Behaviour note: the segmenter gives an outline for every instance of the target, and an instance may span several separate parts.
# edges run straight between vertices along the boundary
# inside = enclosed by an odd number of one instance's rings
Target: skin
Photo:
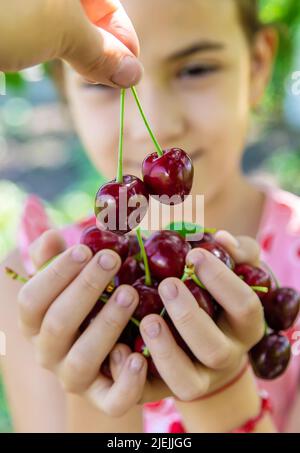
[[[243,366],[247,352],[262,336],[264,327],[261,305],[255,293],[221,263],[210,254],[194,249],[186,259],[195,263],[198,275],[225,310],[217,327],[212,323],[178,279],[168,279],[161,284],[159,290],[166,308],[181,334],[202,364],[193,364],[174,342],[163,320],[153,315],[143,319],[141,333],[165,382],[146,382],[146,361],[140,354],[133,354],[124,346],[116,345],[113,352],[120,351],[118,362],[111,360],[113,382],[98,374],[99,367],[133,312],[138,299],[132,287],[121,288],[120,292],[132,295],[132,302],[126,306],[118,304],[116,298],[111,299],[84,335],[78,337],[77,328],[121,264],[114,252],[100,252],[94,259],[85,247],[79,246],[87,257],[80,262],[72,260],[72,249],[66,250],[56,232],[49,232],[32,250],[34,263],[39,267],[51,257],[63,252],[49,267],[34,277],[14,295],[18,298],[20,323],[23,331],[32,342],[38,363],[56,374],[66,391],[78,395],[69,398],[68,430],[93,429],[84,425],[84,419],[92,415],[98,431],[110,425],[110,416],[118,418],[112,422],[115,429],[132,429],[141,414],[136,404],[172,394],[185,403],[178,404],[186,420],[188,429],[193,430],[193,423],[205,430],[210,418],[201,416],[200,403],[192,401],[222,386],[233,378]],[[239,164],[248,130],[250,111],[259,102],[269,77],[276,40],[270,31],[260,33],[251,50],[241,27],[233,0],[196,0],[184,5],[178,0],[165,0],[164,7],[156,0],[157,8],[145,0],[124,0],[124,5],[134,24],[142,44],[141,60],[146,71],[139,88],[142,102],[159,141],[163,147],[180,146],[189,151],[194,161],[196,171],[194,194],[205,193],[206,225],[230,230],[237,235],[244,234],[255,237],[265,196],[240,174]],[[66,93],[76,128],[95,166],[109,178],[115,177],[118,128],[115,120],[119,109],[119,92],[113,89],[87,85],[85,81],[68,68],[66,72]],[[128,99],[126,114],[124,172],[138,174],[141,160],[152,148],[132,100]],[[259,402],[253,378],[248,372],[242,386],[231,388],[238,408],[241,394],[247,401],[234,419],[224,417],[230,426],[222,426],[222,419],[213,423],[213,430],[225,432],[257,413]],[[230,251],[237,262],[257,263],[259,255],[255,240],[239,236],[237,244],[229,233],[222,232],[218,240]],[[219,47],[169,61],[171,56],[201,41],[217,43]],[[233,401],[232,393],[224,392],[223,399],[211,399],[208,404],[225,407],[229,400]],[[183,77],[182,70],[200,64],[201,77]],[[98,264],[99,258],[107,255],[116,262],[108,271]],[[261,430],[274,431],[272,424],[266,418]],[[199,342],[199,331],[205,333]],[[135,358],[134,370],[129,366]],[[153,34],[153,22],[157,30]],[[188,415],[194,414],[192,422]]]

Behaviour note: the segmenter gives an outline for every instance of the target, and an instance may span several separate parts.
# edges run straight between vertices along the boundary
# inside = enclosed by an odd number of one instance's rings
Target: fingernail
[[[85,246],[79,245],[72,251],[72,258],[75,262],[80,263],[82,263],[86,261],[88,257],[88,251]]]
[[[142,66],[139,61],[135,57],[129,56],[125,56],[121,61],[117,70],[111,79],[114,84],[124,87],[129,87],[135,85],[139,81],[142,76],[143,70]]]
[[[238,248],[239,246],[240,245],[238,240],[228,232],[224,230],[220,230],[215,234],[215,238],[216,240],[233,247]]]
[[[117,295],[116,301],[118,305],[128,308],[132,303],[134,298],[131,292],[127,290],[121,290]]]
[[[202,263],[205,258],[204,254],[202,253],[201,249],[198,249],[194,251],[188,256],[188,264],[190,265],[194,265],[196,269],[201,263]]]
[[[113,269],[116,266],[117,262],[116,258],[112,254],[106,253],[101,255],[100,256],[98,262],[99,264],[103,269],[108,271]]]
[[[136,356],[132,358],[131,357],[130,363],[130,367],[131,371],[135,373],[139,373],[141,370],[143,366],[143,361],[141,357]]]
[[[152,322],[152,323],[145,326],[144,325],[144,329],[147,335],[151,338],[155,338],[159,335],[161,328],[160,329],[160,324],[156,322]]]
[[[174,282],[168,281],[161,283],[160,288],[160,292],[163,298],[167,299],[168,300],[176,299],[178,295],[178,289]]]
[[[120,350],[118,349],[117,349],[112,352],[112,361],[116,364],[120,363],[122,358],[122,354]]]

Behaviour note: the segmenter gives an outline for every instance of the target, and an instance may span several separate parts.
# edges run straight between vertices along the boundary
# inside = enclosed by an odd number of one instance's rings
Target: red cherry
[[[133,285],[140,277],[144,276],[145,272],[142,263],[138,262],[133,256],[129,256],[125,261],[122,266],[118,273],[115,277],[115,285],[118,286],[125,284],[129,285]]]
[[[150,270],[152,275],[159,280],[162,280],[169,277],[174,277],[181,278],[184,271],[186,255],[191,249],[190,244],[183,239],[178,233],[166,230],[167,231],[162,231],[156,232],[148,238],[145,244],[146,253],[148,258]]]
[[[157,287],[158,287],[157,282],[154,282],[153,286],[147,286],[145,282],[145,277],[142,277],[133,284],[133,288],[135,288],[139,295],[139,303],[133,315],[137,320],[142,320],[146,316],[153,313],[160,314],[164,307],[163,303],[159,295]]]
[[[295,290],[291,288],[278,288],[270,293],[268,297],[265,298],[263,303],[265,314],[265,318],[268,326],[276,331],[283,331],[287,330],[292,327],[298,316],[300,307],[300,294]]]
[[[269,380],[275,379],[284,373],[289,363],[291,355],[291,345],[286,337],[277,333],[270,333],[272,334],[265,335],[259,343],[253,348],[251,350],[249,354],[252,365],[255,373],[259,378]]]
[[[161,197],[166,196],[169,197],[165,200],[161,199],[160,201],[165,204],[178,204],[184,201],[184,197],[190,194],[192,188],[194,172],[192,161],[185,151],[177,148],[173,148],[168,150],[163,151],[163,155],[159,156],[157,153],[153,153],[146,157],[142,165],[143,179],[149,194]],[[176,199],[170,201],[170,198],[176,196]]]
[[[105,229],[120,235],[124,235],[136,227],[141,222],[147,211],[149,195],[144,184],[139,178],[129,175],[125,175],[122,184],[114,180],[102,186],[97,193],[95,203],[95,212],[97,219]]]
[[[140,248],[136,235],[129,235],[128,237],[129,247],[128,256],[135,256],[139,254],[140,252]],[[144,242],[144,239],[143,240]]]
[[[199,244],[199,247],[204,249],[210,252],[222,261],[226,266],[232,270],[233,270],[234,266],[234,262],[232,258],[226,250],[220,245],[215,242],[205,242]]]
[[[255,267],[249,264],[237,264],[234,269],[235,274],[242,278],[245,283],[250,286],[266,287],[269,291],[272,287],[272,280],[270,274],[265,270],[261,268]],[[262,302],[266,299],[268,293],[264,293],[260,291],[255,291],[258,296]]]
[[[80,239],[80,243],[85,245],[89,247],[92,251],[94,255],[100,251],[104,249],[109,249],[114,251],[119,254],[122,260],[125,260],[128,254],[128,239],[124,237],[115,234],[108,231],[99,230],[96,226],[92,226],[83,231]]]
[[[213,235],[210,233],[205,232],[200,240],[189,241],[193,249],[201,247],[202,244],[207,243],[214,243],[216,242]]]
[[[193,280],[190,279],[185,281],[185,284],[192,294],[198,303],[199,307],[203,309],[213,320],[216,320],[218,316],[220,307],[216,301],[214,299],[209,293],[209,292],[199,287]]]
[[[161,377],[155,365],[146,345],[145,344],[143,339],[139,334],[135,340],[134,351],[143,354],[145,358],[146,357],[148,365],[148,375],[157,378],[161,379]]]

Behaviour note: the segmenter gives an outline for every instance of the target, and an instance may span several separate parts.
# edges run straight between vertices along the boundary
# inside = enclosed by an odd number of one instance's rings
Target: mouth
[[[137,170],[141,170],[141,161],[132,160],[127,158],[124,158],[124,166],[137,169]],[[197,161],[199,159],[203,156],[204,152],[204,150],[202,149],[198,149],[191,153],[188,153],[193,162]]]

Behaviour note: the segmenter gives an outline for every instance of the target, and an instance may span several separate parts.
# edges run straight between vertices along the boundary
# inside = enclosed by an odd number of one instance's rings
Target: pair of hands
[[[167,311],[180,334],[200,362],[194,364],[174,340],[164,320],[157,315],[150,315],[143,319],[140,327],[141,333],[163,380],[147,381],[147,361],[141,354],[132,352],[127,345],[116,343],[121,333],[129,321],[138,303],[138,296],[133,287],[124,285],[117,289],[108,302],[87,329],[80,335],[78,328],[93,307],[103,291],[119,270],[121,263],[120,257],[111,250],[103,250],[93,257],[91,251],[83,245],[77,245],[65,250],[64,242],[58,232],[51,230],[42,235],[31,249],[31,258],[38,269],[50,259],[59,254],[55,260],[23,286],[18,296],[20,324],[24,334],[32,340],[39,364],[55,373],[67,391],[86,398],[102,411],[111,416],[121,416],[136,404],[172,396],[184,401],[190,401],[203,396],[222,386],[234,377],[244,364],[248,350],[261,339],[264,331],[264,319],[262,306],[255,292],[213,255],[202,249],[193,249],[187,257],[187,262],[195,264],[197,275],[224,310],[217,325],[198,305],[192,295],[181,281],[174,278],[166,279],[160,284],[159,291]],[[255,241],[246,237],[239,237],[238,241],[226,232],[218,232],[216,238],[231,254],[237,263],[246,262],[255,265],[259,264],[259,248]],[[100,366],[109,354],[113,381],[99,373]]]
[[[57,58],[64,59],[69,63],[88,81],[115,86],[128,87],[137,83],[142,76],[142,68],[137,58],[139,53],[139,42],[132,24],[119,0],[25,0],[0,0],[0,71],[7,72],[17,71],[33,65]]]

